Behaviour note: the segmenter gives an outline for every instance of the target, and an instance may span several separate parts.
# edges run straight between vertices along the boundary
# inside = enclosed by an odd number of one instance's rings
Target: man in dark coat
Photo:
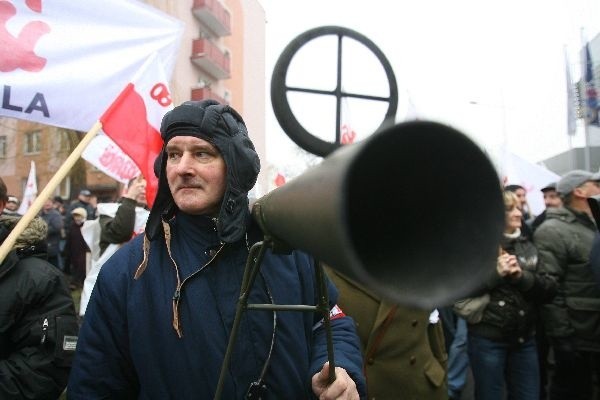
[[[158,193],[146,225],[145,235],[140,235],[120,248],[102,267],[86,312],[69,387],[69,399],[117,398],[176,399],[212,399],[215,395],[228,341],[232,328],[249,249],[261,236],[250,220],[247,194],[256,182],[260,163],[241,116],[230,107],[208,100],[200,102],[186,102],[166,114],[162,121],[161,134],[165,144],[154,167],[159,180]],[[332,283],[328,281],[336,379],[329,384],[326,331],[318,314],[280,311],[247,311],[240,322],[237,339],[222,387],[222,399],[255,398],[286,399],[357,399],[366,394],[360,349],[353,321],[336,306],[337,293]],[[276,254],[267,249],[258,275],[249,293],[249,302],[253,304],[315,304],[318,293],[315,275],[315,260],[303,252],[293,251],[289,254]]]
[[[65,388],[77,340],[78,328],[74,305],[69,291],[61,272],[45,260],[46,246],[44,239],[47,231],[47,224],[37,216],[24,230],[17,239],[12,249],[0,264],[0,399],[56,399]],[[17,223],[20,217],[3,215],[0,218],[0,243],[3,242]],[[7,198],[5,185],[0,177],[0,211],[4,208]]]
[[[557,191],[562,196],[563,207],[548,209],[546,219],[535,232],[534,239],[539,251],[542,271],[555,278],[558,284],[558,293],[552,303],[544,306],[542,316],[547,335],[554,351],[555,366],[550,388],[550,400],[566,399],[571,400],[587,400],[592,398],[592,393],[599,390],[600,376],[600,288],[596,282],[589,257],[597,231],[587,199],[600,194],[599,176],[583,170],[573,170],[562,176],[557,185]]]

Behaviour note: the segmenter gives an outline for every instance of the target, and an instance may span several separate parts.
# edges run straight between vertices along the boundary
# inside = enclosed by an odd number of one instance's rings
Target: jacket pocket
[[[424,372],[430,383],[436,388],[441,386],[445,382],[446,378],[446,374],[445,370],[436,358],[431,358],[426,364],[424,368]]]
[[[583,339],[590,340],[596,339],[598,334],[600,334],[600,299],[569,297],[566,301],[569,319],[573,328],[575,331],[577,336]]]
[[[41,324],[40,345],[53,354],[54,361],[57,366],[70,366],[74,355],[78,337],[79,327],[76,316],[68,315],[60,315],[56,316],[48,316],[41,318]]]

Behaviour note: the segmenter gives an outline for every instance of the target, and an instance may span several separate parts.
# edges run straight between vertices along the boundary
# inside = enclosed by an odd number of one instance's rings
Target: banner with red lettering
[[[112,171],[122,174],[134,172],[131,176],[123,175],[127,180],[138,174],[127,165],[127,156],[130,158],[147,180],[147,196],[148,204],[152,205],[157,192],[158,182],[153,171],[154,162],[162,147],[162,140],[160,136],[160,126],[163,115],[173,107],[172,101],[162,64],[156,54],[149,58],[139,71],[125,87],[99,119],[106,136],[102,135],[96,136],[86,149],[105,147],[104,151],[97,160],[91,159],[88,153],[84,152],[81,156],[102,170]],[[93,141],[108,140],[108,146],[96,146]],[[119,155],[118,148],[124,152],[128,156]],[[119,147],[111,146],[110,140]]]
[[[18,118],[81,131],[88,131],[136,73],[153,53],[157,53],[164,66],[167,78],[171,76],[183,31],[183,23],[153,7],[136,0],[1,0],[0,7],[0,116]]]

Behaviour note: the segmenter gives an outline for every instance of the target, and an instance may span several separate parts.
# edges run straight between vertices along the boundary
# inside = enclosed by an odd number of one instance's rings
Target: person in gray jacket
[[[551,303],[543,307],[542,316],[547,335],[554,350],[555,360],[555,370],[550,389],[550,399],[590,400],[595,387],[600,381],[600,289],[596,283],[589,262],[589,255],[597,228],[593,221],[587,198],[600,194],[600,176],[581,170],[573,170],[563,176],[557,184],[557,189],[563,200],[563,207],[548,209],[546,219],[535,232],[534,239],[540,255],[542,268],[558,282],[558,294]]]

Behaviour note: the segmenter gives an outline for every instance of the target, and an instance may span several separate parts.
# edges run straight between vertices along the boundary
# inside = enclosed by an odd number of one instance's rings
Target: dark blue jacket
[[[172,253],[182,281],[179,306],[181,339],[173,328],[173,299],[177,285],[175,267],[162,240],[151,241],[147,270],[135,281],[133,277],[142,260],[142,234],[122,247],[102,268],[89,304],[79,338],[75,360],[68,387],[70,399],[213,399],[233,322],[249,245],[247,238],[233,244],[226,244],[211,263],[205,266],[220,245],[211,221],[203,218],[178,215],[172,223]],[[269,399],[306,399],[312,397],[311,378],[322,366],[327,358],[324,330],[316,314],[305,312],[277,311],[274,348],[266,378]],[[268,304],[271,296],[275,304],[316,304],[316,291],[313,260],[303,252],[294,252],[290,255],[274,255],[268,251],[250,295],[249,303]],[[251,381],[258,379],[272,341],[274,324],[273,311],[249,311],[244,314],[223,392],[222,399],[242,399]],[[336,365],[344,367],[356,382],[362,397],[365,392],[365,384],[361,369],[362,362],[359,344],[353,322],[349,317],[332,320]],[[338,291],[329,283],[330,303],[335,304]]]

